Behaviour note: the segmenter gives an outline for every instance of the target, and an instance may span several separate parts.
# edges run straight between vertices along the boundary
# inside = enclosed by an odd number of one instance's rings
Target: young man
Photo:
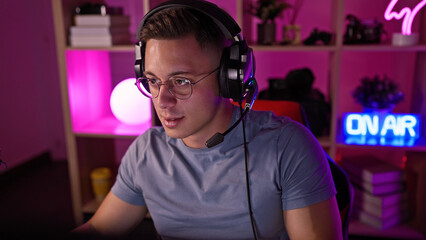
[[[140,89],[146,87],[162,125],[149,130],[135,140],[123,158],[115,184],[95,215],[84,225],[76,229],[76,233],[95,233],[100,236],[119,237],[128,233],[141,222],[149,210],[158,233],[164,239],[287,239],[342,239],[340,217],[335,198],[335,190],[328,163],[321,147],[309,131],[305,127],[286,118],[275,117],[272,113],[251,111],[245,118],[245,130],[241,123],[225,137],[223,142],[211,148],[205,148],[205,142],[218,132],[225,132],[240,116],[240,110],[220,95],[219,78],[222,53],[227,44],[223,32],[214,20],[196,9],[171,6],[157,12],[148,18],[142,27],[141,38],[145,43],[143,77],[138,82]],[[247,141],[249,198],[246,186],[244,136]],[[249,208],[248,197],[252,203]],[[252,209],[252,221],[249,213]]]

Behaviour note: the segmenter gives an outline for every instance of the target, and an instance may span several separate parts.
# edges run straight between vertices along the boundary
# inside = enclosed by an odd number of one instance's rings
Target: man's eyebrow
[[[194,74],[189,73],[191,72],[185,71],[177,71],[170,73],[168,76],[168,78],[170,78],[177,75],[183,74],[187,74],[192,76]],[[145,71],[144,74],[144,75],[148,75],[152,76],[156,78],[158,78],[155,74],[149,71]]]
[[[156,78],[158,77],[153,73],[149,71],[146,71],[143,73],[145,76],[150,75]]]

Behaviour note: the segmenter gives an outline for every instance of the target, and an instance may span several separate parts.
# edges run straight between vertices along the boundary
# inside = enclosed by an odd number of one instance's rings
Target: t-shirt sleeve
[[[128,203],[141,206],[146,204],[142,194],[142,189],[136,186],[135,182],[137,171],[136,173],[138,159],[137,142],[134,142],[129,148],[122,159],[119,167],[117,176],[116,180],[111,189],[112,193],[122,200]]]
[[[282,136],[278,142],[283,150],[280,157],[282,197],[282,206],[284,210],[300,208],[315,204],[328,199],[335,195],[336,191],[330,169],[328,161],[322,148],[310,131],[300,124],[292,124]]]

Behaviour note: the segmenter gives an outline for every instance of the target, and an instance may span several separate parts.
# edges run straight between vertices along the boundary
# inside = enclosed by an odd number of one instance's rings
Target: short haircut
[[[177,8],[168,8],[160,11],[148,18],[141,32],[141,40],[146,42],[150,39],[178,39],[193,34],[201,47],[203,49],[210,47],[216,47],[219,49],[223,49],[226,41],[223,33],[214,21],[207,15],[197,10],[183,7]]]

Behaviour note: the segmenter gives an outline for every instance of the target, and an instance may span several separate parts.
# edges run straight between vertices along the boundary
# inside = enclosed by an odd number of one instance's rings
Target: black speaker
[[[219,87],[221,96],[225,98],[231,98],[236,102],[242,102],[247,95],[250,95],[248,91],[254,91],[254,89],[246,86],[254,81],[255,65],[254,57],[252,49],[248,46],[241,33],[241,28],[230,15],[213,3],[201,0],[172,0],[163,3],[155,7],[147,13],[139,24],[138,30],[136,36],[138,41],[135,47],[135,53],[136,57],[135,66],[136,77],[139,78],[143,76],[144,68],[145,46],[146,43],[140,40],[141,32],[148,18],[160,11],[167,8],[190,8],[198,11],[210,17],[218,26],[227,40],[231,41],[230,46],[224,48],[221,59],[219,71]]]

